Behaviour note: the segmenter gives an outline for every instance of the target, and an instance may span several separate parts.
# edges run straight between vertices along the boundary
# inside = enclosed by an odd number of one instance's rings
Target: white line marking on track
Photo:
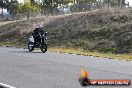
[[[3,86],[1,87],[10,88],[17,88],[6,84],[0,83],[0,87]]]

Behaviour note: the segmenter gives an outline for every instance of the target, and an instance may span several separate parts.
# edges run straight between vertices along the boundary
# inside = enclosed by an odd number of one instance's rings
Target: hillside
[[[48,40],[47,40],[49,47],[60,47],[69,48],[82,49],[86,51],[94,51],[103,52],[122,53],[132,53],[132,11],[130,10],[109,9],[108,9],[104,9],[102,10],[98,10],[87,12],[77,13],[69,15],[60,16],[42,17],[28,20],[9,22],[10,23],[5,23],[2,25],[0,25],[0,39],[1,45],[4,44],[26,45],[28,41],[28,39],[27,39],[29,35],[37,25],[42,24],[44,25],[46,31],[48,31]]]

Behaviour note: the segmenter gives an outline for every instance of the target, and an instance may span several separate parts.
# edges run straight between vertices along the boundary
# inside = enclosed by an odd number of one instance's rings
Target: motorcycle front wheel
[[[31,46],[30,42],[28,45],[28,49],[30,52],[34,50],[34,46]]]
[[[47,50],[47,45],[44,41],[43,47],[40,48],[43,53],[45,53]]]

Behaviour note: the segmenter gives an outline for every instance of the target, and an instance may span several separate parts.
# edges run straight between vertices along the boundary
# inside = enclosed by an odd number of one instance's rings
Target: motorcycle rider
[[[29,38],[28,47],[29,51],[32,51],[36,48],[40,48],[43,53],[45,53],[47,50],[47,45],[45,41],[47,38],[46,39],[47,32],[43,31],[43,26],[41,25],[38,27],[34,29],[36,30],[33,30],[32,35],[31,34]]]
[[[35,28],[35,29],[32,34],[33,34],[33,35],[35,42],[35,43],[40,40],[39,32],[40,34],[41,32],[44,36],[43,26],[41,24],[39,27]]]

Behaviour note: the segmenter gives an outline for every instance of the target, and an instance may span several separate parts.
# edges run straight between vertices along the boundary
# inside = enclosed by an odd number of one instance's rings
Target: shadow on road
[[[40,51],[35,51],[31,52],[27,51],[11,51],[11,53],[43,53]]]

